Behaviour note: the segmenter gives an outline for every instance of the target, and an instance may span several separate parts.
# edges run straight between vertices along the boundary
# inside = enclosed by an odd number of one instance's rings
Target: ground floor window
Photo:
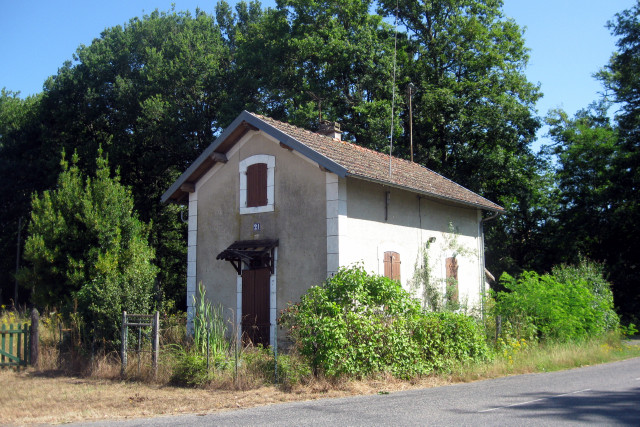
[[[396,281],[400,282],[401,278],[400,273],[400,268],[401,262],[399,253],[392,251],[388,251],[384,253],[384,276]]]

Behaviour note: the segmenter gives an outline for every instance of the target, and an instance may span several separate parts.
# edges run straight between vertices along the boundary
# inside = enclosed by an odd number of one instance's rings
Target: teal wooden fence
[[[0,325],[0,368],[15,366],[16,367],[26,367],[29,362],[30,356],[29,346],[30,328],[27,322],[23,324],[4,324]]]

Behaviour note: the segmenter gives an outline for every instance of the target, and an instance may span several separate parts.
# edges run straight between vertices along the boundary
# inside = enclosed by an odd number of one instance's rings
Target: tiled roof
[[[259,120],[278,130],[322,156],[343,167],[350,176],[378,182],[411,190],[440,198],[472,205],[492,211],[503,211],[502,207],[419,164],[391,156],[391,169],[389,155],[381,153],[344,141],[339,140],[313,132],[257,114],[248,113]]]

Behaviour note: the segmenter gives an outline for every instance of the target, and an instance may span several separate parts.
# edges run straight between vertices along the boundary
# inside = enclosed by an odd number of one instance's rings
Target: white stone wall
[[[380,275],[384,274],[384,252],[389,251],[399,252],[401,263],[401,282],[403,287],[419,296],[423,295],[421,290],[412,285],[415,269],[422,265],[421,247],[428,251],[429,265],[434,279],[444,293],[446,276],[445,261],[447,257],[456,256],[458,263],[459,300],[469,308],[479,307],[482,282],[480,274],[482,264],[481,241],[478,234],[479,214],[477,209],[453,206],[431,199],[421,198],[410,192],[350,178],[347,181],[346,217],[344,230],[340,229],[340,267],[362,261],[366,270]],[[386,191],[390,192],[388,206],[386,200]],[[429,239],[435,239],[431,244]]]

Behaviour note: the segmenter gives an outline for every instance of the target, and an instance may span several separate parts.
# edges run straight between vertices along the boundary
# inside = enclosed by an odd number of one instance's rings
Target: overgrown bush
[[[483,331],[474,318],[461,313],[441,312],[439,313],[426,313],[420,317],[420,321],[414,326],[413,337],[417,345],[422,351],[424,360],[429,363],[431,368],[440,371],[450,368],[455,362],[460,361],[465,362],[489,359],[489,352]]]
[[[214,370],[223,370],[230,364],[229,343],[225,336],[225,329],[221,306],[214,306],[206,299],[206,290],[202,283],[198,284],[197,295],[192,296],[195,309],[193,321],[194,328],[193,339],[183,345],[175,344],[172,352],[174,364],[171,382],[177,385],[194,387],[203,385],[213,378]]]
[[[577,265],[568,265],[564,264],[556,266],[552,269],[552,275],[561,283],[569,284],[578,283],[589,290],[593,299],[591,304],[598,314],[597,318],[591,319],[596,323],[596,327],[605,331],[613,331],[619,326],[620,318],[614,310],[613,294],[610,283],[606,281],[605,276],[604,264],[588,260],[583,258]]]
[[[462,315],[450,313],[422,313],[419,301],[413,298],[396,282],[381,276],[367,274],[360,265],[348,268],[342,268],[322,286],[312,287],[302,298],[300,303],[292,305],[283,311],[280,322],[288,328],[297,350],[309,360],[315,372],[319,371],[328,376],[350,375],[360,376],[387,371],[398,377],[408,377],[447,367],[454,360],[475,360],[487,357],[488,350],[483,340],[483,336],[473,320]]]
[[[583,339],[617,329],[619,321],[613,309],[613,299],[609,285],[604,279],[600,265],[584,260],[577,266],[559,266],[553,269],[553,274],[540,275],[531,271],[525,271],[517,279],[505,273],[500,277],[500,283],[507,291],[495,293],[495,313],[502,316],[504,320],[510,322],[515,330],[535,330],[539,339],[544,340],[571,341]]]

